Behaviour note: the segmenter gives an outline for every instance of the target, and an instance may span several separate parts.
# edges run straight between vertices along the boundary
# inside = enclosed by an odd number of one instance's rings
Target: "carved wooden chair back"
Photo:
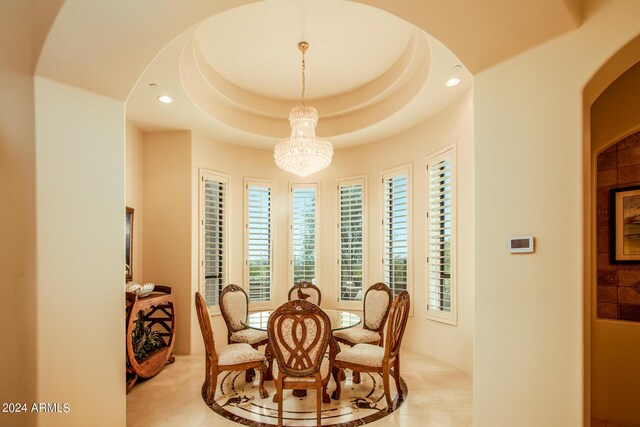
[[[290,377],[303,377],[312,375],[319,372],[321,364],[327,348],[331,334],[331,323],[326,313],[318,306],[308,301],[300,300],[293,300],[284,304],[274,311],[269,318],[267,331],[270,345],[278,363],[279,371]]]
[[[321,302],[321,292],[319,288],[311,283],[309,282],[303,281],[293,285],[293,287],[289,290],[288,295],[288,301],[297,300],[303,300],[312,302],[314,304],[319,306]]]
[[[248,328],[242,322],[246,320],[248,312],[249,299],[244,289],[234,284],[228,284],[222,291],[220,295],[220,310],[227,327],[228,333],[228,339],[234,333]]]
[[[385,283],[379,282],[369,287],[365,294],[363,307],[364,311],[364,321],[363,328],[380,333],[384,327],[386,321],[393,301],[392,293],[389,287]]]
[[[215,343],[209,312],[205,300],[199,292],[195,292],[195,302],[196,310],[201,332],[202,333],[207,359],[212,361],[217,364],[217,355],[215,347]]]
[[[402,291],[395,299],[392,304],[389,316],[389,323],[387,327],[387,333],[385,349],[385,360],[389,360],[393,358],[398,354],[406,326],[410,308],[410,299],[408,291]]]

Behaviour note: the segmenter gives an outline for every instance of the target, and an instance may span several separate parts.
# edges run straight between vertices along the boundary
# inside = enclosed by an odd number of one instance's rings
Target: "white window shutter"
[[[292,219],[291,223],[293,282],[307,281],[316,284],[316,257],[317,249],[316,244],[317,222],[317,187],[314,185],[302,185],[292,184]]]
[[[409,210],[410,196],[409,169],[392,173],[383,174],[383,223],[384,242],[383,253],[384,277],[394,296],[405,290],[409,290],[408,276],[409,270]]]
[[[272,186],[264,183],[247,181],[246,186],[246,248],[245,261],[247,272],[249,298],[251,302],[266,302],[271,300],[272,266]]]
[[[224,177],[219,177],[207,174],[203,176],[204,191],[203,198],[204,204],[201,222],[203,253],[204,287],[205,299],[208,306],[219,306],[219,296],[222,290],[227,283],[226,270],[227,255],[226,250],[227,246],[226,223],[228,180]]]
[[[455,151],[451,149],[428,159],[427,164],[427,306],[428,315],[434,318],[454,323],[455,319],[455,187]]]
[[[338,182],[338,201],[339,205],[338,224],[339,246],[338,250],[339,278],[340,283],[339,296],[339,301],[361,301],[363,297],[364,245],[364,179],[358,179]]]

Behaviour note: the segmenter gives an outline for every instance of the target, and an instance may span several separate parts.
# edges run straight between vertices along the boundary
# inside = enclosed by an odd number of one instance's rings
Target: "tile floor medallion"
[[[404,380],[400,383],[403,390],[402,396],[396,393],[395,382],[391,377],[391,393],[394,398],[392,408],[388,408],[384,396],[381,374],[361,374],[361,384],[352,384],[351,371],[347,371],[347,378],[342,385],[342,395],[339,401],[332,399],[330,403],[322,403],[322,426],[349,427],[366,424],[380,419],[390,414],[401,406],[407,396],[407,387]],[[278,404],[274,402],[275,388],[273,381],[265,381],[265,387],[270,397],[263,399],[259,396],[258,379],[254,379],[253,383],[245,383],[245,372],[223,372],[218,377],[218,386],[213,404],[208,407],[223,417],[241,424],[257,427],[263,427],[277,425],[277,412]],[[291,390],[284,390],[283,412],[283,426],[316,426],[316,390],[309,390],[307,396],[302,398],[294,397]],[[328,393],[331,394],[335,388],[335,383],[330,379]]]

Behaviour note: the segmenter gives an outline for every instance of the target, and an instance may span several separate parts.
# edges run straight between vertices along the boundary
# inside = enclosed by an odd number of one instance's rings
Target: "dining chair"
[[[407,322],[410,306],[410,299],[408,291],[402,291],[394,300],[390,310],[385,343],[383,347],[370,344],[360,343],[337,354],[334,365],[333,374],[336,381],[336,388],[332,397],[337,400],[341,394],[341,383],[339,379],[344,368],[359,372],[373,372],[382,374],[384,391],[388,407],[392,407],[389,378],[392,366],[396,386],[398,394],[402,394],[400,379],[400,348]]]
[[[195,303],[197,315],[204,343],[205,351],[205,381],[203,384],[203,392],[207,405],[213,403],[217,386],[217,377],[220,372],[227,371],[245,371],[256,368],[260,371],[259,389],[260,395],[263,398],[269,397],[264,387],[264,382],[266,370],[266,360],[265,355],[245,343],[230,344],[217,353],[209,312],[205,300],[199,292],[195,292]]]
[[[240,343],[245,343],[257,350],[260,346],[267,344],[268,339],[266,332],[252,329],[242,323],[247,320],[249,301],[248,296],[245,291],[241,287],[234,284],[230,284],[224,287],[220,295],[220,311],[227,327],[227,344]],[[250,382],[255,374],[254,370],[248,370],[246,376],[246,381]]]
[[[288,293],[288,301],[297,300],[304,300],[309,301],[319,306],[321,302],[321,292],[319,288],[313,284],[309,282],[305,281],[300,281],[302,282],[295,283],[290,289]]]
[[[269,338],[269,344],[276,360],[273,366],[274,381],[276,388],[276,399],[278,403],[278,425],[282,426],[283,402],[283,389],[306,390],[315,389],[317,393],[317,425],[321,426],[321,409],[323,400],[331,402],[326,390],[330,376],[330,369],[334,362],[337,346],[331,335],[331,325],[329,317],[324,313],[320,307],[308,301],[300,300],[292,300],[282,305],[273,312],[269,318],[267,331]],[[329,344],[333,347],[329,352],[329,358],[324,357]]]
[[[352,328],[335,331],[333,334],[337,341],[350,347],[362,343],[383,346],[383,329],[388,316],[393,299],[392,292],[385,283],[379,282],[370,287],[366,292],[363,303],[363,314],[364,320],[362,328]],[[360,383],[360,376],[358,372],[354,372],[353,382],[357,384]]]

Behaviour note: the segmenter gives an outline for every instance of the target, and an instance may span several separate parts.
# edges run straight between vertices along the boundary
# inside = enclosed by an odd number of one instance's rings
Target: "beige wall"
[[[581,197],[583,145],[581,116],[583,88],[599,67],[618,49],[638,34],[639,2],[611,1],[590,4],[583,24],[579,29],[486,70],[474,77],[476,164],[476,313],[474,359],[474,421],[475,425],[574,426],[583,425],[583,303],[583,228],[580,220],[584,206]],[[506,250],[506,237],[516,234],[533,234],[537,239],[536,253],[529,255],[509,255]]]
[[[32,66],[30,50],[32,20],[30,2],[0,2],[0,98],[0,207],[0,290],[3,294],[0,311],[0,324],[4,326],[0,355],[0,402],[31,402],[36,394],[37,355],[36,314],[35,298],[36,292],[35,257],[35,140]],[[0,413],[0,426],[20,426],[35,425],[35,415]]]
[[[126,206],[134,209],[133,238],[133,246],[132,250],[133,260],[132,264],[133,268],[133,275],[132,280],[137,283],[145,283],[143,272],[142,256],[143,250],[142,244],[143,240],[144,214],[143,205],[143,133],[131,123],[127,123],[126,130],[126,156],[125,179],[126,185],[125,194]]]
[[[143,178],[143,202],[144,218],[143,251],[143,266],[145,281],[171,286],[176,305],[176,340],[174,350],[177,354],[190,354],[191,330],[190,313],[193,300],[191,292],[191,203],[191,131],[176,131],[176,132],[148,133],[144,135]]]
[[[192,302],[193,294],[199,287],[199,179],[202,169],[229,175],[229,282],[243,285],[244,239],[243,233],[244,191],[244,178],[270,179],[274,181],[274,307],[284,302],[290,285],[288,263],[288,190],[290,182],[319,182],[321,199],[319,259],[321,268],[318,282],[323,292],[323,306],[335,309],[337,292],[336,277],[336,184],[338,179],[358,175],[367,175],[369,210],[367,284],[383,280],[381,265],[371,260],[381,259],[381,190],[379,182],[382,171],[401,164],[413,163],[414,198],[413,219],[413,235],[424,236],[425,177],[424,166],[427,156],[456,142],[458,148],[458,201],[459,205],[458,292],[458,326],[451,326],[425,319],[426,297],[424,290],[424,238],[415,238],[413,247],[414,313],[406,337],[405,346],[446,361],[467,372],[472,371],[473,292],[472,273],[473,212],[472,183],[473,176],[472,101],[468,93],[452,107],[422,125],[395,137],[369,145],[336,151],[332,167],[303,181],[276,168],[271,150],[258,150],[226,144],[186,132],[144,133],[144,271],[145,279],[159,283],[172,283],[178,299],[179,327],[176,351],[182,353],[202,353],[202,343]],[[226,328],[220,316],[214,316],[214,330],[219,346],[226,342]],[[185,163],[188,158],[191,163],[191,186],[185,184]],[[190,205],[190,231],[186,230],[185,207],[181,204],[188,201]],[[182,249],[186,241],[191,245],[190,261],[186,259]],[[137,134],[130,128],[128,146],[134,146]],[[128,150],[128,164],[133,162],[137,152]],[[184,284],[188,273],[192,279],[189,288]],[[191,271],[187,272],[184,267],[188,261]],[[184,338],[190,333],[190,345]]]
[[[192,204],[191,213],[192,298],[194,293],[199,290],[199,185],[201,169],[229,175],[229,220],[228,227],[229,237],[228,244],[229,282],[244,286],[243,253],[244,244],[243,227],[244,198],[243,184],[245,176],[249,177],[276,180],[278,173],[273,161],[273,157],[269,151],[246,148],[217,142],[194,133],[192,143],[191,176]],[[282,232],[286,231],[286,184],[279,181],[276,185],[274,196],[274,232],[274,281],[276,285],[274,291],[274,301],[282,303],[286,300],[285,289],[287,285],[286,270],[286,239],[280,238]],[[227,329],[221,316],[212,311],[214,334],[217,346],[222,348],[227,344]],[[192,349],[194,353],[203,353],[202,341],[192,301]],[[282,212],[283,202],[285,207]]]
[[[424,166],[427,156],[456,142],[458,148],[458,185],[459,231],[458,266],[458,326],[451,326],[425,319],[426,306],[424,256],[424,238],[416,237],[413,244],[413,296],[414,312],[405,340],[406,346],[422,353],[436,357],[454,365],[467,372],[472,370],[473,302],[473,204],[472,187],[473,173],[472,102],[471,95],[467,94],[452,107],[422,125],[394,137],[368,145],[336,151],[332,165],[327,169],[303,181],[275,167],[271,150],[257,150],[220,143],[194,134],[192,141],[192,241],[192,292],[198,289],[198,186],[200,170],[205,169],[230,176],[229,202],[229,283],[243,284],[243,211],[243,181],[245,177],[268,179],[275,181],[274,204],[274,306],[286,301],[286,294],[290,285],[288,263],[288,190],[290,182],[318,182],[320,186],[320,236],[319,249],[320,271],[318,283],[323,293],[323,307],[335,308],[337,295],[336,246],[336,185],[338,179],[359,175],[367,175],[367,185],[369,225],[368,230],[367,285],[384,280],[380,264],[374,261],[382,258],[381,196],[380,177],[383,170],[407,163],[413,163],[414,204],[413,209],[413,235],[424,236],[425,182]],[[214,328],[218,343],[226,340],[226,330],[220,318],[215,320]],[[195,326],[192,330],[192,351],[201,352],[199,332]],[[192,325],[197,324],[192,310]],[[151,232],[147,222],[146,231]]]
[[[640,377],[640,323],[598,319],[597,315],[595,291],[597,284],[596,262],[594,257],[591,290],[591,359],[591,404],[593,417],[627,426],[640,426],[640,413],[637,400]],[[640,65],[636,64],[609,86],[594,103],[591,109],[591,129],[592,173],[595,178],[597,154],[613,143],[640,128],[640,103],[637,98],[640,91]],[[592,242],[596,242],[597,231],[595,219],[592,231]],[[595,196],[591,210],[595,216]],[[592,191],[596,188],[594,180]]]
[[[473,103],[471,93],[468,93],[446,110],[422,124],[398,135],[381,141],[337,152],[333,163],[328,172],[332,175],[325,187],[331,190],[324,211],[329,219],[327,225],[332,231],[335,227],[336,206],[335,179],[362,174],[368,175],[369,218],[368,249],[368,275],[367,282],[371,284],[384,279],[380,261],[382,257],[382,204],[381,171],[410,162],[413,170],[413,205],[412,232],[413,238],[412,299],[413,315],[408,324],[403,345],[420,353],[432,356],[451,364],[468,373],[472,373],[473,319],[473,224],[474,216],[473,185],[474,168],[473,163]],[[454,326],[426,319],[425,222],[425,206],[426,182],[425,163],[428,156],[452,144],[457,148],[457,217],[458,225],[457,246],[458,323]],[[335,282],[336,273],[334,261],[326,267],[325,273]],[[334,301],[336,288],[332,287],[332,296]],[[337,245],[333,239],[330,248]]]
[[[70,413],[40,414],[38,421],[39,426],[64,426],[75,425],[112,426],[125,424],[125,374],[123,270],[124,244],[124,182],[125,134],[124,105],[120,102],[38,77],[35,81],[36,129],[36,187],[37,269],[38,285],[34,303],[37,307],[38,367],[37,393],[30,401],[70,403]]]

